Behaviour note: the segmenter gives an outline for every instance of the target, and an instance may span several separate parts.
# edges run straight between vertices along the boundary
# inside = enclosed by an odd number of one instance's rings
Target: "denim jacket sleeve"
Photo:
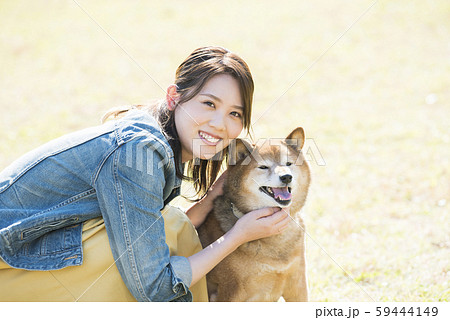
[[[170,257],[169,249],[165,241],[164,221],[161,214],[164,204],[164,197],[168,181],[172,181],[170,175],[174,175],[174,161],[165,150],[166,146],[156,140],[147,138],[141,139],[134,139],[119,147],[108,159],[99,172],[95,185],[100,207],[105,223],[115,263],[125,283],[130,291],[138,301],[192,301],[192,293],[188,290],[192,279],[192,271],[187,257],[175,256]]]

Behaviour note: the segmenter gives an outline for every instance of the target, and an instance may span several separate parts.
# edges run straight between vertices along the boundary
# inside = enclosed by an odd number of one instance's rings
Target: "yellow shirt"
[[[30,271],[12,268],[0,259],[0,301],[118,301],[136,301],[125,285],[114,262],[104,224],[102,217],[84,222],[82,236],[84,261],[81,266],[68,267],[60,270],[44,271]],[[200,251],[202,247],[195,229],[186,215],[182,210],[167,205],[162,212],[165,224],[166,242],[169,247],[170,255],[184,256],[188,257]],[[202,302],[207,302],[208,298],[205,278],[202,278],[199,282],[190,287],[193,297],[193,301]]]

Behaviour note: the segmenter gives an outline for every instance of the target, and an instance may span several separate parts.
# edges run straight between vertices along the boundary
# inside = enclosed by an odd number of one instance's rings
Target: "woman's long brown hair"
[[[201,47],[192,52],[178,68],[175,75],[175,83],[179,97],[177,104],[182,104],[190,100],[198,94],[209,79],[216,75],[223,74],[231,75],[238,81],[242,100],[244,105],[243,118],[243,127],[250,133],[252,103],[254,88],[253,80],[248,66],[239,56],[222,47]],[[203,198],[210,187],[214,183],[221,168],[223,159],[228,156],[228,147],[223,150],[220,155],[216,156],[209,160],[197,159],[190,160],[187,164],[187,177],[181,170],[181,145],[175,123],[174,111],[170,111],[165,100],[152,105],[144,106],[133,106],[110,110],[103,118],[103,122],[111,117],[117,118],[132,108],[148,109],[158,121],[174,153],[176,172],[177,176],[185,180],[192,181],[197,193],[198,199]]]

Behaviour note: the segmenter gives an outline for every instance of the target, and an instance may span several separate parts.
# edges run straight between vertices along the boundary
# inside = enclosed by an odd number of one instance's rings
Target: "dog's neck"
[[[239,219],[240,218],[245,214],[243,213],[232,203],[231,204],[231,208],[233,213],[235,217]]]

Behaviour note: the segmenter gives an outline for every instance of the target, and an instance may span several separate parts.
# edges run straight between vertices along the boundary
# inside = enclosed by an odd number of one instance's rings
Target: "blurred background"
[[[198,46],[221,45],[237,53],[249,64],[256,84],[253,117],[255,138],[284,137],[295,127],[302,126],[318,149],[310,150],[313,185],[303,214],[307,227],[307,257],[311,301],[448,301],[450,294],[450,164],[450,2],[446,0],[387,0],[247,1],[86,1],[16,0],[0,2],[0,125],[2,129],[0,148],[0,170],[24,153],[60,135],[98,124],[103,113],[111,107],[132,104],[142,104],[165,96],[165,88],[172,83],[177,66]],[[325,164],[316,160],[318,150]]]

